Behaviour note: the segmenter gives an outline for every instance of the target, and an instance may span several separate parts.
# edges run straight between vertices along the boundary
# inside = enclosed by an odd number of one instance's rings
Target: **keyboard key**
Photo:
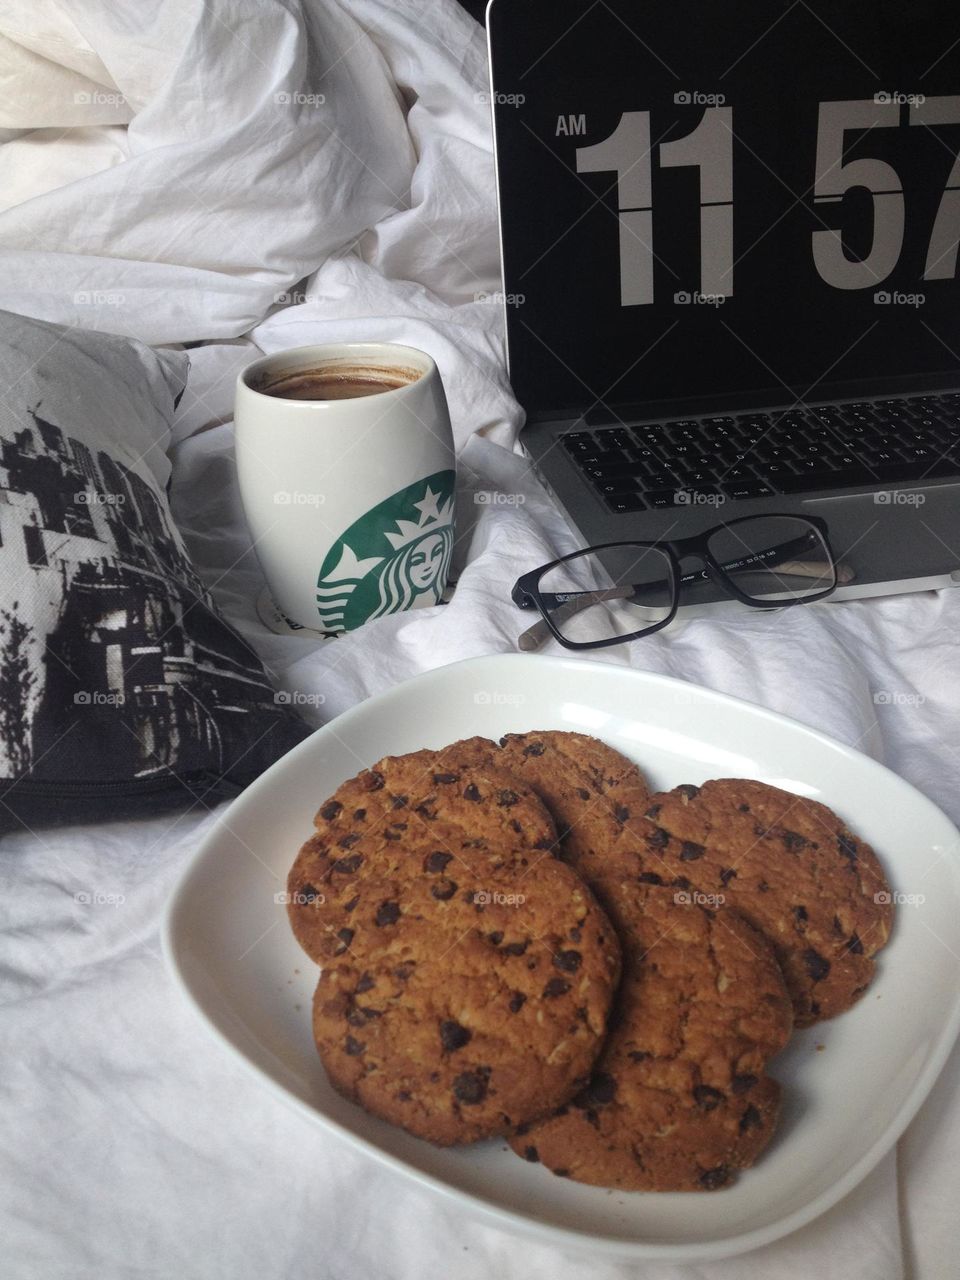
[[[761,478],[772,478],[779,488],[779,478],[795,474],[795,469],[793,465],[783,462],[776,462],[768,465],[758,466],[757,469],[760,472]]]
[[[644,491],[643,496],[649,507],[654,509],[671,508],[677,506],[676,496],[680,485],[671,489]]]
[[[646,504],[638,493],[611,495],[606,498],[606,505],[611,512],[618,514],[632,513],[646,509]]]
[[[594,478],[592,482],[597,491],[605,495],[619,494],[637,491],[644,484],[640,477],[629,475],[619,475],[600,479]]]
[[[762,496],[771,495],[775,492],[771,487],[759,480],[741,480],[733,483],[721,485],[722,491],[730,499],[743,499]]]
[[[774,481],[778,490],[784,494],[836,488],[845,488],[876,483],[875,477],[864,468],[848,468],[850,469],[813,471],[789,477],[779,477]]]
[[[632,435],[626,428],[609,429],[599,430],[595,433],[595,439],[602,448],[622,450],[628,448],[634,443]]]
[[[642,462],[632,462],[626,458],[617,458],[607,462],[599,462],[595,466],[583,468],[591,480],[606,480],[613,476],[637,476],[644,475],[647,470],[646,464]]]
[[[595,452],[595,448],[592,437],[587,433],[568,433],[561,435],[560,440],[564,448],[572,454],[589,454]]]

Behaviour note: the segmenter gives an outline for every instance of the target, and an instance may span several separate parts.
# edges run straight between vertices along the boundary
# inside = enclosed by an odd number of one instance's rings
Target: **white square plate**
[[[271,1091],[309,1119],[409,1177],[511,1228],[567,1248],[581,1246],[597,1256],[691,1260],[728,1256],[767,1243],[805,1224],[843,1198],[894,1144],[935,1082],[960,1027],[960,836],[946,817],[910,785],[870,759],[806,727],[746,703],[678,681],[614,666],[571,659],[509,655],[470,660],[430,672],[349,710],[280,760],[230,807],[187,868],[173,896],[163,927],[170,970],[209,1028]],[[287,872],[320,804],[341,782],[382,756],[445,745],[459,738],[539,729],[575,730],[598,736],[639,763],[657,789],[724,776],[751,777],[825,802],[877,849],[900,901],[892,941],[881,954],[876,982],[853,1011],[797,1034],[771,1067],[784,1086],[784,1111],[778,1132],[760,1164],[729,1189],[710,1193],[648,1194],[612,1192],[570,1183],[516,1157],[499,1140],[464,1149],[436,1149],[373,1117],[336,1095],[325,1079],[312,1039],[309,1014],[317,972],[300,950],[287,925],[283,896]]]

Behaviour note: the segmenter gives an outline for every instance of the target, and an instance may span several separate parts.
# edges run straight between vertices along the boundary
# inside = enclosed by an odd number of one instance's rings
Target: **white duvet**
[[[430,666],[512,648],[521,623],[508,595],[517,574],[573,544],[512,444],[521,418],[505,379],[497,290],[495,204],[482,31],[450,0],[139,0],[4,0],[0,15],[0,307],[71,324],[131,334],[157,344],[199,341],[173,447],[173,503],[198,564],[229,617],[255,642],[280,687],[324,696],[323,719]],[[169,820],[7,837],[0,852],[4,913],[0,966],[4,1053],[0,1081],[0,1236],[5,1277],[317,1277],[327,1280],[560,1276],[733,1279],[943,1280],[956,1274],[960,1106],[956,1053],[909,1133],[854,1194],[809,1228],[748,1257],[703,1267],[617,1266],[557,1254],[473,1220],[303,1124],[249,1081],[204,1034],[168,983],[158,949],[158,918],[172,883],[212,820],[201,808]],[[358,337],[401,340],[432,352],[445,379],[462,457],[457,592],[448,607],[382,619],[333,644],[271,634],[257,621],[253,601],[262,583],[239,514],[232,467],[230,415],[234,375],[259,350]],[[960,820],[960,597],[946,591],[793,611],[776,617],[735,610],[605,654],[603,659],[676,675],[752,700],[810,723],[880,758]]]

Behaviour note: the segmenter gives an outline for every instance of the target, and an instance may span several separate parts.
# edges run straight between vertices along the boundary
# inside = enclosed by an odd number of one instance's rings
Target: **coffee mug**
[[[258,359],[242,372],[237,381],[235,419],[237,469],[241,499],[257,555],[277,607],[293,624],[326,632],[343,632],[396,611],[439,603],[446,585],[454,539],[455,456],[447,403],[435,361],[421,350],[396,344],[359,342],[300,347]]]

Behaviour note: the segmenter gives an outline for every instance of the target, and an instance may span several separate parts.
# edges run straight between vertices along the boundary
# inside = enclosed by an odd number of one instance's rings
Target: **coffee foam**
[[[285,390],[289,391],[289,398],[322,400],[326,398],[338,400],[382,393],[412,384],[423,376],[423,371],[409,366],[333,361],[324,364],[264,373],[249,385],[254,391],[284,399]],[[344,391],[350,386],[363,389],[354,392],[354,396],[344,395]],[[307,396],[302,393],[309,389],[315,389],[315,394]]]

